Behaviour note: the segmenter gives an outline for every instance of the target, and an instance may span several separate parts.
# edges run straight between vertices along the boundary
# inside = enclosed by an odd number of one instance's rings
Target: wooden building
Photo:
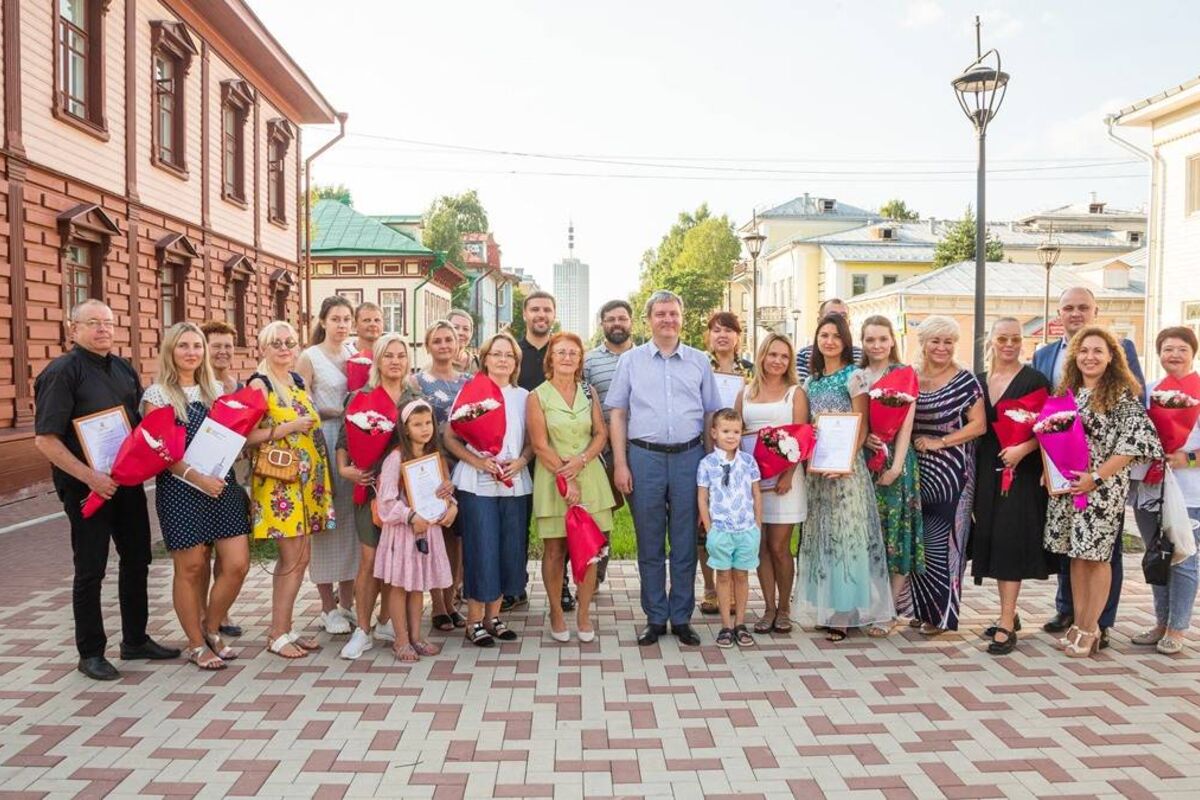
[[[1,0],[3,57],[0,61],[3,193],[0,203],[0,500],[32,491],[48,476],[48,466],[33,449],[33,378],[68,346],[63,322],[70,306],[90,296],[103,299],[117,316],[117,353],[132,360],[147,382],[152,377],[162,329],[179,320],[227,319],[238,328],[242,367],[250,367],[256,350],[250,348],[261,324],[277,317],[297,321],[300,303],[300,125],[335,122],[335,110],[242,0]]]

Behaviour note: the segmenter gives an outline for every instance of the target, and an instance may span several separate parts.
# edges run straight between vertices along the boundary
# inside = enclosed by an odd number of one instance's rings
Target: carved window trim
[[[199,258],[199,253],[194,244],[183,234],[169,234],[156,241],[155,249],[159,294],[159,308],[164,330],[168,326],[167,319],[168,303],[171,314],[171,324],[187,319],[186,285],[190,270],[195,259]],[[169,286],[171,297],[166,295]]]
[[[245,131],[254,103],[254,91],[246,81],[239,79],[221,81],[221,174],[222,198],[242,208],[247,208],[245,171]],[[232,115],[232,131],[227,123],[227,112]],[[232,166],[233,171],[232,182],[227,174]]]
[[[273,271],[269,278],[269,293],[272,303],[273,320],[287,320],[287,298],[297,284],[295,276],[289,271],[284,268],[280,268]]]
[[[151,121],[151,160],[153,164],[183,179],[188,177],[186,145],[187,139],[186,90],[192,57],[199,53],[183,22],[163,20],[150,21],[151,28],[150,91]],[[163,148],[161,129],[164,103],[168,103],[172,127],[169,151]],[[158,77],[159,62],[169,63],[173,71],[169,84]]]
[[[68,265],[67,256],[69,248],[73,245],[85,247],[90,261],[90,296],[108,303],[105,290],[105,264],[110,251],[113,238],[122,235],[118,224],[97,204],[81,203],[57,215],[56,224],[60,240],[58,255],[59,274],[63,277],[63,288],[64,320],[71,309],[74,300],[67,296],[68,286],[67,275]],[[63,344],[67,342],[66,330],[64,325]],[[132,263],[130,269],[137,267]]]
[[[105,22],[112,0],[85,0],[85,27],[81,28],[65,19],[61,12],[61,0],[50,0],[53,23],[51,27],[52,47],[53,100],[50,111],[55,118],[103,141],[109,140],[106,115],[106,83]],[[82,38],[84,48],[84,96],[82,113],[71,110],[72,98],[68,97],[65,81],[70,70],[68,66],[69,51],[66,45],[69,31]]]
[[[295,128],[284,118],[273,118],[267,122],[267,179],[268,221],[283,226],[287,226],[286,176],[287,154],[291,144],[295,137]]]
[[[247,344],[246,330],[247,300],[249,288],[257,273],[257,268],[252,260],[242,255],[234,255],[225,261],[223,270],[226,278],[226,297],[233,311],[233,319],[231,323],[236,328],[235,345],[244,348]]]

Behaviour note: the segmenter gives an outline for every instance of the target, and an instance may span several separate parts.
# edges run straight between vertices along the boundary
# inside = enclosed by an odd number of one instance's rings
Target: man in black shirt
[[[70,324],[75,347],[49,364],[35,380],[35,445],[51,463],[54,484],[69,521],[74,559],[73,606],[80,672],[96,680],[116,680],[120,674],[104,655],[107,642],[101,607],[101,584],[106,571],[110,537],[119,554],[119,598],[122,621],[121,659],[175,659],[181,651],[162,647],[146,634],[148,615],[147,578],[151,560],[150,525],[143,487],[119,487],[109,475],[97,471],[88,464],[72,423],[77,418],[118,407],[123,408],[132,427],[140,421],[138,410],[142,391],[138,374],[128,362],[111,354],[115,319],[110,308],[99,300],[88,300],[71,309]],[[108,500],[94,516],[84,520],[81,506],[91,490]]]

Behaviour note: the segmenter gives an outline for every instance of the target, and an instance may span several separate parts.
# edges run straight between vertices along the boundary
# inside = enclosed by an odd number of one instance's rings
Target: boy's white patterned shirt
[[[709,511],[713,529],[734,532],[758,527],[755,517],[752,487],[761,477],[757,463],[750,454],[738,450],[731,462],[721,450],[714,450],[702,459],[697,471],[697,485],[709,489]],[[725,481],[725,466],[729,466],[729,481]]]

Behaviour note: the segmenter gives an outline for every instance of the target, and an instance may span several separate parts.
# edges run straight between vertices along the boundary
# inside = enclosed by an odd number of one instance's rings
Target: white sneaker
[[[357,626],[357,618],[355,613],[351,608],[339,607],[335,610],[348,621],[351,626]]]
[[[350,639],[340,652],[340,657],[349,660],[356,660],[364,653],[373,648],[373,644],[370,638],[365,632],[360,629],[356,629]]]
[[[345,617],[336,610],[324,613],[318,617],[318,621],[324,628],[326,632],[332,635],[343,635],[351,633],[352,627]]]
[[[382,642],[394,643],[396,638],[394,628],[391,620],[381,623],[377,623],[374,629],[374,637]]]

